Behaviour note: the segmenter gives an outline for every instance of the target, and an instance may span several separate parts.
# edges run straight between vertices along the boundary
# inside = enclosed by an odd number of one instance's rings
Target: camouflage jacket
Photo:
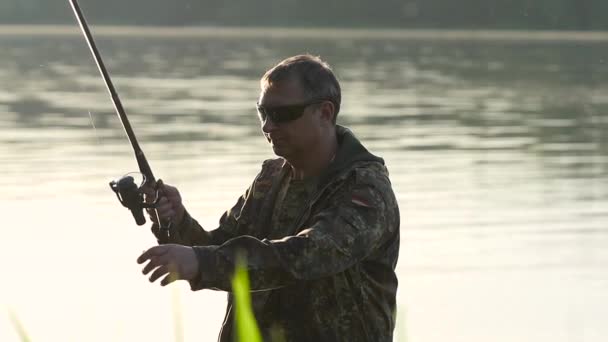
[[[395,324],[397,280],[395,272],[399,248],[399,211],[383,160],[369,153],[348,129],[337,125],[339,147],[335,158],[319,179],[315,193],[291,226],[279,233],[272,231],[270,223],[275,200],[282,180],[290,170],[283,159],[266,160],[263,164],[262,169],[246,192],[221,218],[217,230],[205,231],[188,213],[180,225],[174,228],[170,242],[192,246],[199,257],[200,275],[190,283],[193,290],[208,289],[230,291],[236,255],[245,252],[250,280],[253,310],[265,341],[350,341],[391,341]],[[219,339],[223,342],[234,341],[232,298],[229,292],[226,316]]]

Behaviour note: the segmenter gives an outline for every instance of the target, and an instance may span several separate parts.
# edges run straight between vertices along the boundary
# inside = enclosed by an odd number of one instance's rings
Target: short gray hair
[[[312,100],[326,100],[332,102],[335,108],[334,119],[334,124],[340,108],[341,100],[341,90],[340,85],[329,65],[319,57],[308,54],[304,54],[287,58],[266,72],[260,81],[262,89],[266,89],[275,83],[287,80],[297,80],[308,97]]]

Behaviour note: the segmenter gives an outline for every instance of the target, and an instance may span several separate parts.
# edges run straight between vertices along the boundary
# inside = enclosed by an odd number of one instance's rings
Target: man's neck
[[[309,150],[307,154],[302,156],[296,160],[287,160],[291,167],[293,179],[299,180],[318,176],[325,170],[335,157],[337,149],[337,140],[334,136],[329,143],[321,145],[321,148]]]

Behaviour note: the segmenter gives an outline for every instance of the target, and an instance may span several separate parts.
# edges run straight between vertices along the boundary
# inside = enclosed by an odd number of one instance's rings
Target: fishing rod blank
[[[77,20],[85,38],[112,99],[117,114],[121,122],[133,149],[140,170],[145,177],[147,182],[154,183],[155,179],[147,160],[143,152],[138,143],[132,128],[126,114],[121,101],[116,91],[93,39],[85,18],[81,10],[77,0],[69,0]]]
[[[117,114],[121,122],[133,149],[140,171],[144,177],[144,183],[157,188],[157,194],[155,203],[150,204],[144,203],[143,196],[135,182],[133,177],[128,175],[123,177],[119,180],[110,182],[110,186],[117,196],[120,202],[126,207],[130,209],[138,225],[145,224],[145,219],[143,213],[143,208],[153,208],[159,199],[158,189],[162,182],[160,179],[157,183],[147,160],[137,141],[136,137],[120,100],[94,41],[85,18],[81,10],[77,0],[69,0],[75,16],[88,44],[98,68],[109,92]],[[156,216],[160,226],[161,236],[160,240],[166,241],[168,237],[170,224],[162,223],[155,209]]]

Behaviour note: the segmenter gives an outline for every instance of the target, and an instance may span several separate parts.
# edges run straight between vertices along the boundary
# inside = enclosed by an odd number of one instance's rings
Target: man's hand
[[[149,278],[150,282],[154,282],[159,278],[168,274],[161,282],[162,287],[176,280],[192,280],[198,274],[198,259],[194,250],[190,247],[174,244],[166,244],[153,247],[144,252],[137,260],[140,265],[149,259],[149,263],[143,268],[143,274],[147,275],[150,271],[155,270]]]
[[[158,191],[149,186],[143,185],[140,190],[143,192],[146,203],[152,203],[156,200],[157,192],[160,199],[156,205],[156,209],[160,218],[164,222],[169,221],[175,224],[180,224],[183,220],[185,212],[185,208],[182,203],[182,199],[178,189],[170,185],[164,184],[160,179],[161,185],[160,183]],[[158,220],[154,211],[155,209],[147,209],[148,214],[151,221],[158,224]]]

